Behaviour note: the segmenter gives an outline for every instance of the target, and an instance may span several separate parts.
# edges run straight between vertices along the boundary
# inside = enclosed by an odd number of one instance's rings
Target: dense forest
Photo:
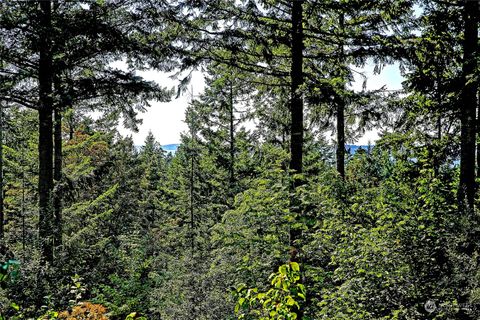
[[[479,0],[136,0],[0,0],[0,319],[223,319],[480,319],[480,215],[477,189],[480,176]],[[194,71],[204,74],[205,90],[191,99],[185,114],[186,129],[176,152],[164,152],[159,142],[163,138],[149,134],[141,147],[117,131],[122,127],[138,131],[141,114],[155,102],[168,102],[188,93]],[[365,70],[372,68],[377,75],[390,65],[398,66],[403,80],[401,90],[369,89]],[[381,137],[370,146],[352,153],[347,147],[373,129]],[[175,88],[143,78],[144,70],[176,76]],[[353,89],[357,81],[363,82],[362,89]]]

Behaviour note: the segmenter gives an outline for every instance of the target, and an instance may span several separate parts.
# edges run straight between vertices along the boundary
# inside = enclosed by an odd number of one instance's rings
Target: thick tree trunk
[[[460,99],[461,141],[460,181],[459,185],[458,196],[461,213],[466,214],[470,220],[470,225],[465,231],[467,235],[463,250],[472,259],[474,259],[473,254],[478,249],[477,240],[479,236],[476,226],[479,220],[475,218],[474,209],[474,203],[476,190],[475,171],[476,125],[477,100],[478,82],[473,78],[477,67],[476,59],[478,48],[478,19],[479,5],[478,1],[465,0],[463,11],[464,31],[463,56],[463,78],[464,84]],[[466,290],[460,292],[458,299],[459,305],[468,305],[470,292]],[[455,319],[476,319],[464,307],[456,315]],[[465,282],[464,287],[469,287]]]
[[[291,113],[290,148],[291,156],[289,169],[295,174],[301,174],[303,171],[303,147],[304,139],[303,106],[303,99],[301,91],[301,87],[304,83],[303,62],[303,50],[304,46],[303,39],[303,0],[295,0],[292,4],[292,31],[291,35],[292,39],[291,48],[292,59],[291,72],[291,90],[290,113]],[[289,260],[292,262],[299,262],[299,254],[298,241],[301,235],[301,229],[293,225],[290,228],[290,256]],[[290,210],[298,219],[301,213],[301,204],[299,200],[295,195],[295,189],[302,184],[302,179],[294,176],[292,183],[292,187],[290,203]],[[297,311],[298,319],[302,319],[303,315],[303,308]]]
[[[40,27],[40,40],[39,83],[39,108],[38,112],[39,116],[39,180],[38,184],[39,200],[39,237],[42,256],[45,261],[53,263],[53,222],[54,218],[52,204],[53,178],[53,124],[52,115],[53,111],[52,86],[52,63],[51,40],[50,36],[51,28],[51,1],[39,1],[40,5],[41,24]]]
[[[303,26],[303,0],[294,0],[292,3],[292,13],[291,18],[292,22],[291,43],[291,49],[292,61],[290,73],[291,73],[291,92],[290,111],[291,115],[290,140],[290,150],[291,156],[289,169],[295,174],[301,174],[303,171],[304,117],[303,106],[303,98],[301,88],[304,83],[303,60],[304,41]],[[294,225],[290,226],[290,256],[289,258],[290,262],[300,262],[298,242],[301,236],[301,229]],[[295,189],[302,184],[302,178],[294,177],[292,181],[292,186],[290,204],[290,212],[295,215],[298,222],[301,214],[301,203],[295,194]],[[297,313],[298,319],[303,319],[303,308],[299,308]]]
[[[291,134],[290,149],[291,153],[290,170],[292,170],[296,173],[302,173],[303,169],[303,142],[304,138],[303,109],[303,98],[300,89],[304,82],[303,65],[303,49],[304,45],[303,40],[303,15],[302,0],[294,0],[292,6],[292,37],[291,52],[292,56],[291,75],[291,99],[290,103],[291,121]]]
[[[475,158],[476,136],[476,119],[477,99],[476,97],[478,86],[477,82],[472,79],[474,75],[476,67],[476,59],[478,35],[478,23],[477,19],[478,5],[478,1],[465,1],[463,17],[465,25],[464,28],[464,42],[463,46],[464,54],[463,68],[464,86],[461,95],[461,103],[460,107],[461,117],[461,149],[460,180],[458,194],[460,207],[468,212],[473,212],[475,192],[476,191],[475,174]]]
[[[301,87],[304,83],[303,64],[303,6],[302,8],[303,0],[293,1],[292,8],[292,35],[291,52],[292,56],[291,75],[291,90],[290,113],[291,113],[290,148],[291,156],[289,169],[295,174],[301,174],[303,170],[303,136],[304,132],[303,121],[303,99],[301,91]],[[298,253],[297,242],[301,233],[300,229],[292,226],[290,229],[290,261],[294,262],[298,262]],[[301,179],[295,177],[292,182],[292,196],[290,200],[290,211],[298,216],[300,213],[300,203],[294,194],[296,188],[302,183]]]

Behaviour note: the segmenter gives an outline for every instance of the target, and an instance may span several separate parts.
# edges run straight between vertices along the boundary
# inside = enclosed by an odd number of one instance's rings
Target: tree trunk
[[[69,140],[73,140],[75,131],[74,120],[74,113],[75,115],[73,108],[70,113],[69,111],[69,117],[68,115],[67,121],[69,129]]]
[[[300,89],[304,82],[303,65],[303,49],[304,45],[303,40],[303,7],[302,9],[303,0],[295,0],[292,5],[292,35],[291,52],[292,56],[291,75],[291,99],[290,103],[291,121],[291,134],[290,149],[291,153],[290,170],[300,174],[303,170],[303,138],[304,133],[303,120],[303,98]]]
[[[196,135],[193,128],[191,129],[192,147],[190,151],[190,161],[189,184],[189,198],[190,228],[190,249],[191,253],[190,268],[190,285],[191,289],[190,298],[190,316],[193,320],[197,319],[197,314],[195,306],[196,306],[195,297],[197,293],[197,289],[195,276],[196,271],[195,254],[195,207],[194,209],[195,203],[195,191],[194,187],[195,181],[195,169],[196,147]]]
[[[57,106],[54,111],[54,171],[55,191],[53,201],[55,224],[54,241],[54,245],[58,246],[62,244],[62,189],[61,183],[62,177],[62,116],[61,110],[60,110],[62,106]]]
[[[41,22],[39,31],[40,35],[40,56],[38,73],[39,79],[39,106],[38,110],[39,118],[39,180],[38,184],[39,200],[39,239],[42,256],[45,261],[53,263],[53,245],[52,230],[54,218],[52,204],[53,178],[53,126],[52,115],[53,111],[52,86],[52,63],[51,40],[50,34],[51,28],[51,1],[43,1],[39,1]]]
[[[463,69],[464,86],[461,95],[461,103],[460,107],[461,117],[461,149],[460,180],[458,194],[460,208],[468,212],[473,212],[475,192],[476,191],[475,174],[475,158],[476,136],[476,119],[477,99],[476,97],[478,85],[476,81],[472,81],[476,67],[476,58],[478,35],[478,24],[477,19],[478,5],[478,1],[465,1],[463,16],[464,22]]]
[[[480,129],[480,107],[479,103],[480,99],[480,92],[478,93],[477,102],[477,123],[476,121],[477,127],[477,147],[476,145],[477,151],[476,155],[477,157],[477,177],[480,177]]]
[[[3,165],[4,161],[3,148],[3,132],[4,128],[3,123],[3,107],[0,103],[0,246],[2,245],[4,238],[4,223],[5,219],[4,214],[4,186]]]
[[[25,159],[23,155],[23,154],[22,155],[22,163],[21,167],[22,173],[22,188],[21,209],[22,229],[22,241],[23,257],[25,257],[26,249],[26,234],[25,213],[25,199],[26,201],[25,192],[26,185],[25,168]],[[26,151],[22,149],[22,152],[23,153]]]
[[[292,57],[291,72],[291,90],[290,113],[291,113],[290,148],[291,156],[289,169],[295,174],[301,174],[303,171],[303,152],[304,134],[303,111],[303,100],[301,87],[304,83],[303,64],[303,51],[304,47],[303,38],[303,0],[295,0],[292,4],[292,12],[291,53]],[[301,229],[294,225],[290,226],[290,262],[299,262],[299,254],[298,241],[301,235]],[[290,204],[290,212],[296,217],[297,222],[301,213],[301,203],[295,194],[295,189],[302,184],[302,179],[295,175],[292,181],[292,185]],[[299,319],[303,319],[303,308],[299,308],[297,314]]]
[[[292,56],[291,75],[291,90],[290,113],[291,113],[290,148],[291,156],[289,169],[295,174],[301,174],[303,170],[303,104],[303,97],[300,89],[304,82],[303,67],[303,9],[302,7],[303,1],[294,1],[292,5],[292,35],[291,52]],[[292,226],[290,229],[290,261],[294,262],[298,262],[298,250],[296,242],[299,238],[301,233],[300,229]],[[292,183],[292,196],[290,200],[290,209],[291,213],[298,216],[300,213],[300,204],[294,193],[296,188],[301,184],[301,178],[294,177]]]
[[[438,177],[440,173],[440,167],[441,161],[440,163],[441,158],[440,157],[443,152],[443,148],[441,147],[442,133],[442,119],[441,114],[437,116],[437,147],[433,150],[438,153],[433,155],[434,159],[434,175]]]
[[[433,156],[433,164],[435,176],[439,176],[441,161],[441,156],[443,152],[443,149],[441,145],[442,135],[442,111],[443,107],[442,104],[443,98],[442,100],[441,75],[441,69],[442,64],[438,64],[436,72],[435,97],[437,108],[437,112],[438,112],[436,124],[437,134],[437,146],[433,149],[435,153]]]
[[[338,172],[343,180],[345,177],[345,135],[344,112],[344,108],[343,99],[338,99],[340,100],[337,106],[337,147],[336,154],[337,162],[336,164]]]
[[[474,202],[476,190],[475,172],[476,123],[478,82],[473,79],[477,67],[476,58],[478,47],[478,17],[479,5],[478,1],[473,1],[465,0],[463,10],[464,32],[463,55],[463,64],[462,68],[464,84],[460,99],[461,141],[460,178],[458,194],[459,206],[461,213],[466,214],[470,221],[470,225],[465,230],[467,235],[463,250],[472,259],[478,247],[476,243],[479,235],[476,226],[479,223],[474,214]],[[457,314],[455,319],[476,319],[465,308],[461,308]],[[458,299],[459,305],[464,305],[468,304],[470,296],[469,291],[460,291],[460,295]],[[468,287],[466,283],[463,287]]]
[[[340,93],[337,98],[337,137],[336,162],[337,170],[343,180],[345,177],[345,102],[342,95],[344,93]],[[343,44],[339,45],[340,63],[340,74],[343,78],[343,70],[341,69],[345,67]],[[343,33],[344,18],[344,14],[340,14],[339,23],[341,31]],[[342,86],[342,91],[344,88]]]
[[[193,150],[192,151],[190,162],[189,185],[189,199],[190,205],[189,203],[190,221],[190,233],[191,241],[190,245],[192,260],[193,260],[195,249],[195,230],[194,201],[194,180],[195,160],[193,152]]]
[[[234,106],[233,89],[233,85],[231,80],[230,79],[229,86],[229,96],[230,100],[229,103],[229,114],[230,118],[229,118],[230,150],[229,177],[230,175],[230,188],[233,188],[233,186],[235,182],[235,172],[234,168],[235,162],[235,144],[234,129],[235,131],[234,122]]]

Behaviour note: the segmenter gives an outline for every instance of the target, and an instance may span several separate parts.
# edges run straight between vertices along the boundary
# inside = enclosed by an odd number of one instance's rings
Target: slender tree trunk
[[[345,177],[345,102],[342,95],[339,95],[337,99],[337,139],[336,160],[337,170],[343,180]],[[345,66],[343,45],[341,44],[339,47],[340,61],[340,73],[343,78],[343,70],[342,70]],[[344,18],[344,14],[340,14],[339,23],[341,31],[343,33]]]
[[[433,155],[434,159],[434,170],[435,176],[438,176],[440,171],[440,156],[442,151],[441,147],[442,131],[442,118],[440,113],[437,118],[437,140],[438,146],[433,150],[437,153]]]
[[[51,38],[49,33],[51,32],[51,1],[39,1],[41,21],[39,32],[40,32],[40,54],[38,76],[39,74],[39,108],[38,112],[39,116],[39,180],[38,184],[39,200],[39,237],[42,256],[45,261],[53,263],[53,247],[52,230],[54,218],[52,204],[53,178],[53,124],[52,115],[53,111],[52,86],[52,65]]]
[[[465,1],[464,8],[463,17],[465,25],[464,27],[463,60],[463,68],[464,86],[461,95],[461,153],[459,195],[460,207],[468,212],[473,212],[475,192],[476,191],[475,174],[475,158],[476,136],[476,116],[478,83],[472,79],[474,75],[476,67],[476,59],[478,36],[478,24],[477,19],[478,5],[478,1]]]
[[[344,113],[344,105],[341,101],[337,105],[337,148],[336,152],[337,162],[337,170],[343,180],[345,177],[345,136]]]
[[[190,206],[189,204],[190,218],[190,223],[191,251],[192,260],[193,260],[194,253],[195,247],[194,227],[195,229],[194,210],[194,166],[195,160],[192,152],[190,164],[190,174],[189,180],[190,187],[189,194],[189,198]]]
[[[3,133],[4,129],[3,120],[3,107],[0,103],[0,245],[2,244],[5,236],[4,235],[4,223],[5,219],[4,214],[4,184],[3,165],[4,161],[3,146]]]
[[[191,288],[190,299],[190,308],[191,306],[190,315],[193,320],[197,319],[196,318],[195,301],[195,297],[197,289],[195,285],[195,274],[196,270],[195,261],[195,235],[194,204],[194,156],[192,151],[191,157],[190,170],[190,205],[190,226],[191,254],[191,258],[190,265],[191,263],[190,278],[190,284]]]
[[[476,148],[477,152],[476,154],[477,158],[477,177],[480,177],[480,103],[479,105],[480,99],[480,92],[478,93],[477,102],[477,123],[476,121],[477,127],[477,144]]]
[[[195,274],[197,269],[195,262],[195,197],[194,193],[195,173],[196,142],[196,134],[193,128],[191,130],[192,146],[190,152],[190,161],[189,184],[189,201],[190,223],[190,249],[191,253],[190,268],[190,285],[191,289],[190,296],[190,318],[193,320],[197,319],[196,304],[195,300],[197,293],[196,278]],[[193,88],[192,90],[192,101],[193,99]]]
[[[62,175],[62,114],[60,110],[61,106],[57,106],[57,107],[54,111],[54,170],[55,192],[53,200],[54,214],[55,220],[54,245],[58,246],[62,244],[62,189],[61,185]]]
[[[230,97],[229,106],[229,112],[230,120],[229,118],[230,150],[230,159],[229,168],[230,184],[230,188],[233,188],[233,186],[235,182],[235,172],[234,168],[235,162],[235,144],[234,129],[235,131],[234,122],[234,107],[233,86],[232,81],[230,81],[229,84],[229,99]]]
[[[75,131],[74,120],[74,112],[75,112],[72,108],[71,112],[68,113],[67,121],[69,130],[69,140],[73,140]]]
[[[190,149],[190,161],[189,184],[189,205],[190,219],[191,255],[192,262],[194,258],[195,248],[195,217],[194,213],[195,199],[194,195],[195,171],[196,144],[197,140],[196,130],[193,126],[195,125],[195,119],[193,119],[192,123],[189,123],[192,147]],[[192,85],[191,92],[192,96],[191,97],[193,103],[194,96],[193,92],[194,92]]]
[[[25,257],[26,245],[26,234],[25,213],[25,190],[26,186],[25,167],[25,159],[23,155],[22,156],[22,166],[21,164],[22,170],[22,190],[21,209],[22,229],[22,239],[23,257]],[[21,151],[25,153],[25,150]]]
[[[441,158],[440,157],[443,151],[441,146],[442,134],[442,106],[441,79],[440,72],[441,72],[439,68],[437,68],[436,73],[436,83],[435,87],[436,87],[435,97],[437,108],[438,113],[436,126],[437,132],[437,145],[434,149],[435,154],[433,156],[434,162],[433,167],[434,165],[434,170],[435,176],[439,176],[440,166],[440,162]]]

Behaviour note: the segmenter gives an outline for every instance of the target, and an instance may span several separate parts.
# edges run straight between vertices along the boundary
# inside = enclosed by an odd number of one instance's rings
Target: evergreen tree
[[[465,208],[466,212],[472,212],[476,190],[475,173],[475,153],[477,132],[476,127],[477,96],[478,92],[478,82],[475,78],[475,72],[478,68],[476,58],[478,51],[478,27],[479,11],[478,4],[474,1],[465,1],[463,5],[463,14],[462,16],[464,25],[463,42],[462,84],[460,116],[461,124],[461,157],[460,172],[459,195],[460,205]]]
[[[135,109],[145,110],[139,102],[147,105],[150,99],[166,100],[168,96],[168,92],[139,77],[132,71],[124,72],[111,67],[110,63],[121,58],[130,58],[130,65],[140,66],[137,57],[149,55],[158,57],[158,51],[150,50],[149,45],[144,39],[145,25],[144,21],[137,19],[142,6],[136,11],[129,10],[135,7],[128,0],[117,3],[60,3],[48,1],[40,1],[38,11],[34,3],[19,3],[14,1],[3,5],[2,10],[6,13],[2,21],[5,38],[16,32],[22,41],[11,43],[2,50],[2,59],[5,65],[3,69],[12,86],[4,99],[39,110],[39,158],[41,177],[39,181],[39,204],[40,212],[39,235],[44,241],[42,247],[46,261],[53,262],[53,247],[61,241],[61,205],[60,190],[53,196],[54,178],[58,183],[61,179],[61,114],[64,108],[87,102],[90,107],[106,106],[105,112],[111,112],[113,107],[114,113],[123,115],[127,125],[135,127]],[[27,80],[39,78],[38,94],[40,105],[36,107],[36,96],[32,94],[19,98],[21,92],[31,91],[35,93],[35,87]],[[125,31],[136,25],[140,31],[133,34]],[[56,127],[55,142],[55,168],[53,135],[54,121]],[[24,20],[29,22],[29,28],[21,28]],[[61,24],[67,27],[61,30],[54,26]],[[34,58],[38,52],[39,60]],[[119,23],[113,23],[115,17]],[[94,41],[87,45],[85,41]],[[160,68],[169,68],[163,64]]]

